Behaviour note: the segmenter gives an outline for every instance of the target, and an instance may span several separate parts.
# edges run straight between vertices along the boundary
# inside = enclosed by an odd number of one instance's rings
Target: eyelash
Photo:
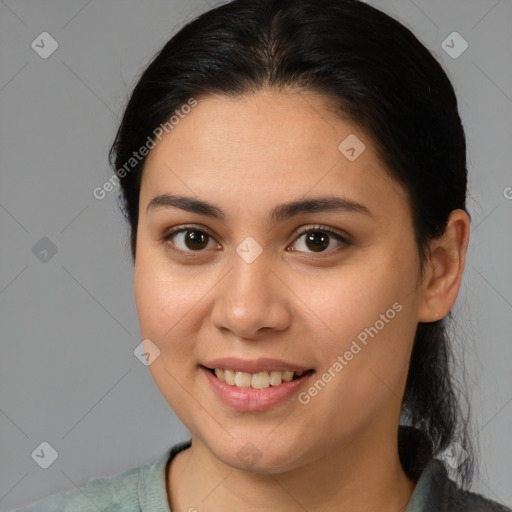
[[[351,242],[346,238],[337,232],[327,227],[320,225],[312,225],[306,227],[296,234],[293,243],[295,243],[304,235],[310,233],[321,233],[326,234],[335,239],[342,244],[338,247],[327,251],[323,251],[316,253],[313,251],[308,251],[307,254],[315,254],[321,257],[323,255],[330,255],[343,247],[351,245]],[[168,242],[172,242],[172,237],[182,232],[195,231],[204,234],[211,239],[216,240],[208,232],[201,228],[191,225],[184,225],[177,227],[171,231],[164,234],[160,239],[161,242],[167,244]],[[192,258],[195,252],[198,257],[201,253],[205,252],[205,249],[197,251],[178,249],[172,246],[172,250],[182,254],[190,254]],[[292,251],[295,252],[306,252],[304,251]]]

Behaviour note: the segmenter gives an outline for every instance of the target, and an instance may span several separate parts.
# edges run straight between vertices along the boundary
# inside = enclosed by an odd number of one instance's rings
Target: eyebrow
[[[269,216],[269,220],[274,223],[278,223],[297,215],[306,213],[329,212],[335,212],[358,213],[372,217],[372,214],[368,208],[362,204],[345,198],[334,196],[328,196],[324,197],[316,197],[298,200],[278,205],[272,210]],[[165,194],[161,194],[150,200],[146,209],[147,212],[156,210],[162,208],[177,208],[192,213],[203,215],[223,221],[227,218],[220,208],[203,200],[188,196]]]

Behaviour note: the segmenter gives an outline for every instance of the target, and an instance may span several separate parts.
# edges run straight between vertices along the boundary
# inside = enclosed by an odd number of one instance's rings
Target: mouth
[[[308,377],[315,371],[311,369],[295,371],[291,370],[281,371],[279,370],[261,371],[254,373],[232,369],[220,368],[210,368],[203,366],[204,369],[208,371],[213,375],[221,382],[229,386],[240,388],[260,390],[280,386],[285,383]]]

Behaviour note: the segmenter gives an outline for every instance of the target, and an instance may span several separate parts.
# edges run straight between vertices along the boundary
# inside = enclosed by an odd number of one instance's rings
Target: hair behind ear
[[[467,453],[467,457],[457,469],[461,485],[471,481],[473,474],[474,454],[469,431],[469,406],[463,411],[453,378],[451,362],[453,358],[446,330],[445,319],[430,323],[419,323],[410,362],[407,382],[402,407],[402,411],[408,425],[419,428],[429,439],[431,456],[438,456],[455,441],[459,443]],[[416,440],[409,435],[408,441]],[[400,459],[406,458],[403,452]]]

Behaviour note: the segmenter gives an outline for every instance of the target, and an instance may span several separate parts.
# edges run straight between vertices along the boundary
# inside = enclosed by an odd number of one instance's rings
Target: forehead
[[[217,95],[206,96],[198,100],[196,106],[179,120],[175,116],[173,121],[178,121],[160,146],[169,145],[179,146],[183,149],[182,153],[190,151],[196,154],[207,153],[211,156],[220,155],[224,151],[224,164],[231,154],[241,158],[245,152],[248,158],[258,158],[267,161],[269,157],[277,155],[282,159],[307,158],[321,158],[330,145],[329,153],[338,155],[338,145],[343,135],[358,132],[361,139],[368,139],[355,125],[337,118],[327,104],[326,99],[317,94],[302,92],[282,92],[271,90],[264,90],[259,92],[232,97]],[[160,152],[157,147],[153,154]]]
[[[211,95],[197,100],[197,105],[181,118],[148,155],[144,168],[141,193],[141,206],[155,195],[175,192],[215,199],[225,204],[236,203],[254,207],[280,202],[284,199],[297,199],[310,195],[342,194],[355,201],[369,203],[384,210],[398,207],[407,208],[407,197],[401,186],[389,176],[378,156],[372,139],[354,123],[335,115],[326,100],[316,93],[265,91],[236,97]]]

